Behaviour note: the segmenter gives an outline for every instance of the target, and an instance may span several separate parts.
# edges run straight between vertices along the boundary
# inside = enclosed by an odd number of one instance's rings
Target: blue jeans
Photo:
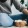
[[[14,20],[20,20],[18,19],[23,20],[27,19],[26,22],[27,20],[27,24],[28,22],[28,15],[22,14],[18,14],[20,15],[9,16]]]
[[[9,16],[5,13],[0,13],[0,22],[1,20],[0,24],[2,24],[2,26],[12,26],[13,22],[13,19],[9,17],[11,16]]]
[[[3,26],[11,26],[13,24],[13,20],[18,20],[18,19],[24,20],[24,19],[28,19],[28,15],[25,15],[25,14],[19,14],[20,15],[8,16],[6,13],[0,13],[1,16],[0,15],[1,23]],[[28,23],[28,20],[27,20],[27,23]],[[14,19],[12,20],[12,19]],[[11,17],[11,18],[10,17]]]

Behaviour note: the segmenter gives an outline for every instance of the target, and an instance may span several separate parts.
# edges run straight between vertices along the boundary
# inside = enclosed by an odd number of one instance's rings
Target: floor
[[[17,27],[13,26],[11,27],[0,27],[1,28],[28,28],[28,26],[22,27]]]

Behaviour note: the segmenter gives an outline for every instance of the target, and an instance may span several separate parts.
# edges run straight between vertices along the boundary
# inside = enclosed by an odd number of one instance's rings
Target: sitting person
[[[28,11],[27,8],[26,8],[23,6],[22,5],[18,0],[0,0],[0,14],[1,24],[4,26],[11,26],[13,22],[14,21],[10,18],[11,17],[6,14],[11,14],[12,12],[11,13],[11,8],[12,2],[18,11],[19,9],[19,11],[24,13],[24,14],[28,15]],[[8,17],[8,18],[7,19],[7,17]],[[12,21],[12,22],[11,23],[11,21]],[[9,22],[9,23],[8,24],[8,22]]]

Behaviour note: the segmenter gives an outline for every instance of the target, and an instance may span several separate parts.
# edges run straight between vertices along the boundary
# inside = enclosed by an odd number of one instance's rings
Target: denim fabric
[[[28,23],[28,15],[25,15],[25,14],[13,15],[13,16],[8,16],[6,13],[0,13],[0,18],[1,20],[0,21],[1,21],[1,23],[3,26],[11,26],[13,24],[13,20],[19,20],[20,19],[20,20],[24,20],[27,19],[27,23]],[[14,19],[12,20],[12,19]],[[11,17],[11,18],[10,18]]]
[[[27,18],[27,15],[23,14],[19,14],[17,15],[9,16],[14,20],[19,20],[17,19],[23,20]]]
[[[9,16],[5,13],[0,13],[1,16],[0,17],[2,26],[11,26],[13,24],[13,20],[14,19],[10,18],[10,16]]]

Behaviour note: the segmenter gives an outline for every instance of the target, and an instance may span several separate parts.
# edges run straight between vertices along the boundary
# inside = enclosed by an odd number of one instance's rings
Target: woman
[[[1,16],[0,16],[1,18],[0,19],[1,19],[1,22],[3,26],[12,26],[10,25],[10,22],[12,23],[14,21],[10,18],[10,16],[8,16],[7,14],[11,14],[12,12],[11,12],[11,5],[12,5],[12,2],[18,11],[19,10],[20,12],[23,12],[25,14],[28,15],[28,11],[27,8],[24,7],[18,0],[2,0],[2,1],[0,0],[0,14]],[[7,20],[6,22],[5,20]],[[8,20],[8,19],[10,19]],[[10,22],[9,21],[10,20]],[[4,22],[3,21],[4,21]],[[12,21],[12,22],[11,21]],[[7,23],[6,23],[7,22]],[[8,22],[9,22],[9,23]]]

